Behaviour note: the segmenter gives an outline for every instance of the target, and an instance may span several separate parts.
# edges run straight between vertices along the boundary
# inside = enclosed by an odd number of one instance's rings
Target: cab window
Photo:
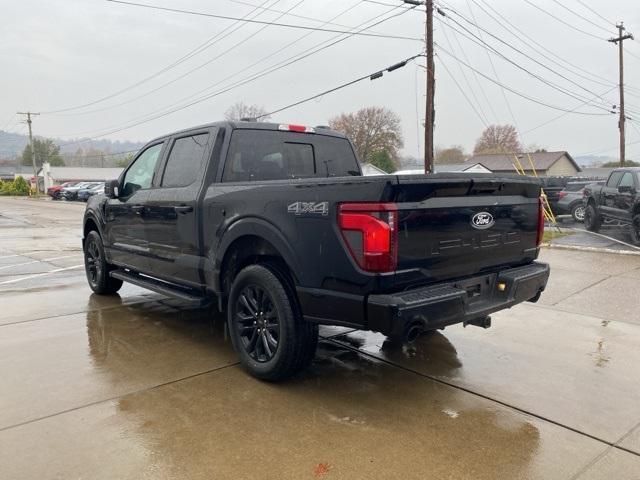
[[[128,169],[123,180],[122,196],[129,197],[138,190],[142,189],[146,189],[151,187],[156,166],[159,159],[163,144],[159,143],[148,148],[142,153],[141,153]]]
[[[616,188],[622,176],[623,172],[613,172],[610,176],[607,182],[606,186],[610,188]]]
[[[196,180],[201,171],[209,136],[207,133],[179,138],[175,140],[167,161],[162,181],[162,187],[182,187],[190,185]]]
[[[634,187],[634,180],[632,174],[629,172],[625,172],[618,186],[621,187]]]

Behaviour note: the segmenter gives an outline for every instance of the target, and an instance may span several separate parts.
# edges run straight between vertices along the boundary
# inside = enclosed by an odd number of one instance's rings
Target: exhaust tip
[[[404,338],[404,343],[410,344],[415,342],[418,338],[425,330],[423,322],[417,321],[412,323],[406,328]]]

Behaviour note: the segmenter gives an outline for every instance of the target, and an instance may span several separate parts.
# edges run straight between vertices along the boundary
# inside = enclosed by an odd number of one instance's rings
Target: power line
[[[79,143],[115,133],[134,127],[190,107],[196,104],[252,82],[269,74],[293,64],[350,38],[359,32],[369,29],[406,13],[410,9],[402,9],[402,12],[393,15],[387,16],[370,25],[363,27],[357,32],[348,32],[343,36],[339,34],[304,51],[254,74],[220,90],[214,92],[194,99],[185,104],[179,105],[182,102],[192,98],[202,92],[211,89],[211,86],[192,95],[169,106],[146,115],[137,118],[142,120],[119,126],[111,127],[107,130],[98,133],[89,138],[67,143],[66,145]],[[376,16],[369,20],[365,21],[362,25],[374,20],[385,15],[398,8],[396,5],[392,10]],[[225,79],[215,85],[219,84],[226,80]],[[235,74],[232,75],[227,78],[232,78]],[[332,41],[335,37],[338,40]]]
[[[474,75],[479,88],[492,114],[495,121],[497,122],[498,118],[492,104],[487,95],[483,86],[475,72],[473,72]],[[466,61],[471,64],[464,50],[460,41],[457,36],[454,36],[461,50]],[[466,4],[473,20],[477,25],[477,22],[469,0],[466,0]],[[479,34],[481,29],[478,29]]]
[[[461,74],[467,85],[471,94],[475,100],[478,107],[477,110],[473,105],[472,107],[481,120],[482,123],[487,127],[489,123],[480,103],[463,69],[461,64],[457,64]],[[462,88],[461,89],[458,82],[453,76],[444,63],[441,61],[445,69],[459,88],[461,92],[471,105],[471,102]],[[446,31],[444,28],[442,31],[449,47],[452,51],[455,51]],[[467,63],[471,64],[463,50],[462,55]],[[458,40],[458,44],[461,50],[462,50],[460,42]]]
[[[523,0],[527,3],[537,9],[561,23],[568,27],[585,35],[600,40],[606,40],[603,38],[581,29],[565,21],[551,13],[539,6],[533,3],[529,0]]]
[[[219,42],[227,36],[223,34],[234,27],[239,22],[235,22],[211,37],[170,64],[152,74],[117,91],[92,101],[82,104],[55,110],[43,111],[44,114],[56,114],[84,108],[94,105],[118,96],[143,84],[174,68]],[[248,13],[243,18],[249,17],[259,9],[259,5]],[[260,6],[263,6],[272,0],[265,0]]]
[[[520,131],[520,129],[514,113],[510,103],[507,97],[504,87],[500,87],[503,99],[506,105],[516,129],[516,133]],[[492,69],[494,75],[499,82],[500,80],[495,65],[489,52],[486,48],[484,49]],[[475,22],[478,31],[478,35],[483,42],[482,34],[477,22]],[[468,5],[472,15],[473,17],[473,12]],[[519,132],[517,136],[520,136]],[[475,16],[473,20],[475,21]]]
[[[245,19],[241,19],[237,17],[213,14],[188,10],[178,9],[153,5],[131,2],[123,0],[106,0],[109,2],[158,10],[179,13],[229,20],[241,21],[251,23],[297,29],[318,31],[321,32],[346,34],[351,32],[343,30],[329,29],[305,26],[292,24]],[[421,40],[420,38],[385,34],[369,33],[357,33],[357,35],[382,38],[408,40]]]
[[[589,100],[581,103],[574,108],[555,117],[523,132],[523,134],[529,133],[549,124],[576,111],[578,109],[588,104],[591,101]],[[602,95],[609,93],[617,88],[617,86],[615,86],[610,89],[602,93]]]
[[[263,25],[261,28],[240,40],[227,49],[203,63],[185,72],[169,81],[162,84],[140,95],[116,104],[97,109],[81,112],[62,115],[83,115],[95,113],[119,107],[137,101],[150,95],[186,77],[219,59],[236,49],[271,26],[269,25]],[[281,13],[276,20],[285,16],[292,10],[307,0],[300,0],[292,6],[286,11]],[[242,24],[223,37],[218,40],[221,40],[246,25]]]
[[[580,112],[571,110],[563,107],[559,107],[542,101],[516,90],[494,79],[474,68],[443,48],[439,45],[437,45],[438,49],[445,53],[472,70],[476,70],[477,73],[484,78],[504,88],[512,93],[530,101],[549,108],[560,111],[583,115],[598,116],[609,115],[609,113],[589,112]]]
[[[486,15],[526,46],[537,53],[542,57],[560,67],[564,68],[574,74],[586,80],[605,86],[615,85],[614,81],[598,75],[581,67],[562,57],[546,47],[509,20],[499,12],[489,3],[485,0],[472,0],[483,12]],[[539,48],[537,49],[523,39],[523,37],[527,39]],[[584,74],[577,73],[568,68],[567,65],[583,73]],[[497,18],[485,9],[485,7],[489,8],[498,18]],[[540,49],[544,50],[548,55],[541,53]],[[558,59],[554,61],[549,55]],[[477,2],[482,2],[484,6],[479,3]]]
[[[564,88],[536,74],[514,61],[507,57],[490,45],[485,42],[480,43],[469,37],[455,28],[448,25],[448,27],[485,49],[501,58],[539,81],[572,98],[578,100],[584,100],[584,98],[570,92]],[[603,110],[609,110],[599,105],[592,105],[596,108],[599,108]]]
[[[481,123],[488,127],[488,125],[486,121],[480,113],[473,104],[455,77],[451,72],[442,59],[439,55],[436,55],[440,62],[443,67],[455,84],[460,92],[474,112],[479,119]]]
[[[594,22],[577,12],[568,7],[557,0],[551,0],[555,3],[564,9],[568,11],[574,15],[602,30],[603,30],[608,33],[610,32],[604,27]]]
[[[265,7],[256,5],[252,3],[240,0],[226,0],[230,2],[242,5],[255,7],[265,11],[270,11],[276,13],[286,13],[288,16],[305,20],[311,21],[325,25],[333,25],[344,28],[348,29],[352,29],[353,27],[343,24],[337,23],[303,15],[291,13],[287,11],[280,10],[269,7]],[[366,0],[362,0],[361,4],[363,2]],[[388,6],[394,6],[393,4]],[[379,3],[377,2],[371,2],[374,3]]]
[[[615,26],[615,22],[609,20],[590,7],[581,0],[577,0],[577,2],[597,16],[606,22],[610,24]]]
[[[447,10],[450,10],[466,22],[480,29],[493,38],[503,44],[530,60],[572,84],[580,88],[593,96],[597,96],[597,94],[536,59],[480,26],[465,17],[454,9],[447,7]],[[463,25],[458,22],[453,18],[449,17],[453,22],[476,39],[481,42],[483,48],[488,48],[494,53],[513,65],[542,82],[561,92],[578,100],[585,99],[575,96],[577,95],[558,85],[534,73],[507,57],[481,38],[476,35]],[[468,37],[461,32],[448,25],[451,28],[475,43],[479,43]],[[441,15],[446,16],[444,12],[440,11]],[[604,110],[606,108],[595,106]]]
[[[384,72],[391,72],[403,67],[409,62],[416,58],[424,56],[424,54],[420,53],[399,62],[386,68],[357,78],[348,82],[314,95],[277,109],[268,113],[255,117],[257,119],[268,117],[299,105],[324,96],[367,79],[371,80],[375,80],[382,77]]]

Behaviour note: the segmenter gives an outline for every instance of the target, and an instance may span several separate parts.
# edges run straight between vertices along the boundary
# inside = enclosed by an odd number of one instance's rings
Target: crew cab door
[[[619,218],[630,221],[633,203],[638,186],[636,185],[633,173],[626,171],[623,175],[618,185],[614,203],[615,215]]]
[[[618,185],[622,177],[624,172],[620,171],[613,171],[609,177],[606,184],[602,187],[599,202],[602,214],[603,213],[610,216],[616,216],[616,211],[615,207],[616,197],[618,193]]]
[[[142,272],[147,271],[149,265],[147,260],[149,250],[145,233],[144,218],[146,204],[156,171],[163,152],[164,142],[160,141],[148,147],[140,153],[121,176],[119,197],[115,199],[108,199],[105,205],[105,232],[109,257],[113,263]]]
[[[168,153],[160,169],[160,173],[146,203],[144,222],[149,255],[150,270],[152,275],[165,280],[197,287],[202,285],[202,261],[199,200],[205,180],[217,129],[207,128],[174,136],[169,140]]]

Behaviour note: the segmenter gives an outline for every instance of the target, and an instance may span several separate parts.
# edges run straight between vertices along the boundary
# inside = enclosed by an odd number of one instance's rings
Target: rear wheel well
[[[277,275],[291,287],[295,286],[296,280],[293,273],[278,250],[269,242],[261,237],[253,235],[245,235],[233,241],[226,251],[221,264],[220,273],[220,283],[222,296],[226,297],[231,289],[231,285],[237,274],[244,268],[249,265],[256,264],[264,264],[269,265],[276,275]]]

